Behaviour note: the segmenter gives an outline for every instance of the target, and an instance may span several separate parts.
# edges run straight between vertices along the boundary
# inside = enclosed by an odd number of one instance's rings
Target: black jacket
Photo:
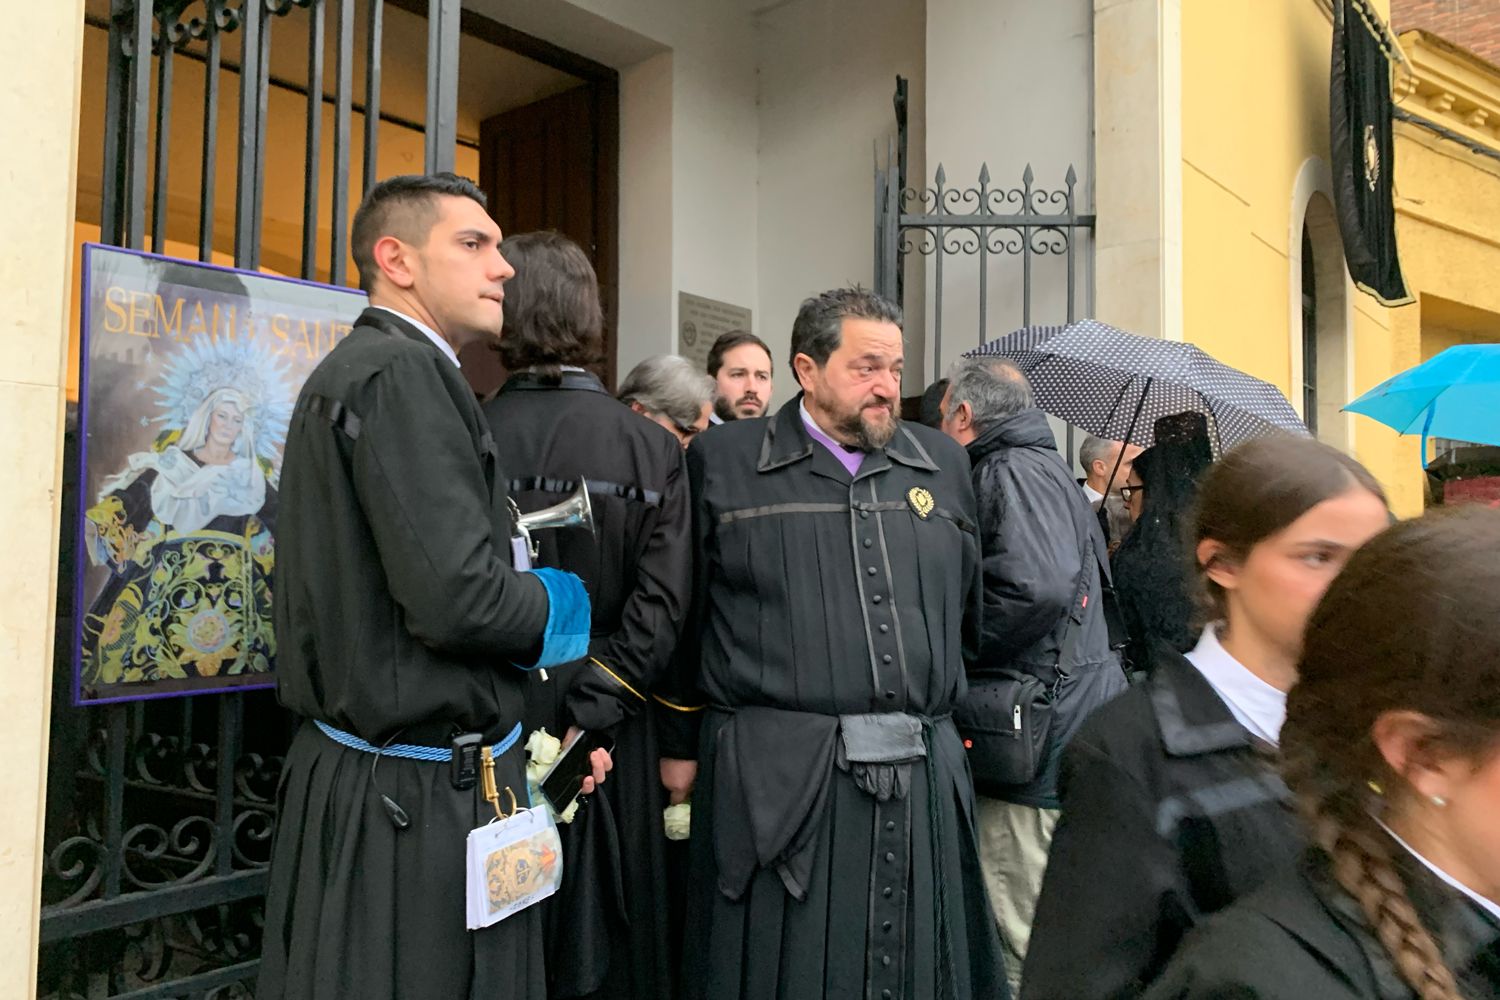
[[[1051,427],[1042,411],[1029,408],[992,426],[967,446],[980,525],[984,607],[976,672],[1005,670],[1036,676],[1046,685],[1057,685],[1047,742],[1036,778],[1021,786],[979,786],[980,792],[1024,805],[1057,809],[1057,779],[1063,747],[1090,713],[1123,691],[1128,683],[1110,646],[1102,596],[1106,547],[1097,518],[1057,450]],[[1063,661],[1064,647],[1070,629],[1076,630]]]
[[[565,372],[555,377],[523,372],[512,374],[497,395],[483,406],[508,480],[505,486],[521,512],[530,513],[569,498],[581,479],[588,481],[595,531],[578,527],[537,531],[538,566],[558,566],[580,575],[591,597],[592,617],[589,659],[551,672],[551,683],[532,677],[527,725],[565,726],[573,722],[586,729],[608,729],[652,704],[651,693],[677,645],[689,603],[692,567],[688,486],[682,447],[670,433],[616,401],[591,372]],[[567,699],[560,718],[535,718],[537,691]]]
[[[1303,846],[1287,789],[1273,768],[1268,748],[1256,745],[1199,672],[1181,655],[1159,646],[1151,678],[1100,709],[1084,724],[1064,753],[1061,779],[1062,811],[1035,915],[1022,980],[1022,1000],[1096,1000],[1135,996],[1158,975],[1190,927],[1264,883],[1275,872],[1291,865]]]
[[[1386,951],[1374,937],[1358,905],[1330,877],[1326,856],[1314,848],[1296,870],[1283,873],[1262,889],[1212,919],[1190,937],[1147,995],[1147,1000],[1304,1000],[1414,1000],[1416,995],[1398,974]],[[1399,847],[1392,845],[1398,871],[1418,916],[1436,939],[1462,995],[1469,1000],[1491,1000],[1500,996],[1500,923],[1471,900],[1439,880]]]

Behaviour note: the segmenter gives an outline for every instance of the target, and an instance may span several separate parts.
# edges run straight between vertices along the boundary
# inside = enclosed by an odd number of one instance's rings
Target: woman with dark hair
[[[1062,806],[1022,976],[1021,1000],[1082,1000],[1135,996],[1158,975],[1188,929],[1291,864],[1302,847],[1285,787],[1271,765],[1308,615],[1350,554],[1390,523],[1379,485],[1357,461],[1309,438],[1279,436],[1246,442],[1213,466],[1202,484],[1191,539],[1211,622],[1187,656],[1158,642],[1149,679],[1093,713],[1068,745],[1061,765]]]
[[[1237,997],[1337,1000],[1477,1000],[1500,997],[1500,558],[1500,512],[1473,507],[1398,524],[1357,552],[1312,617],[1283,732],[1283,771],[1313,842],[1302,863],[1213,920],[1188,942],[1149,995],[1154,1000],[1202,1000]]]
[[[1152,645],[1160,640],[1179,652],[1189,651],[1197,637],[1192,562],[1185,546],[1199,481],[1213,460],[1205,417],[1195,411],[1160,418],[1154,426],[1154,444],[1136,457],[1122,492],[1135,524],[1116,550],[1111,565],[1115,595],[1129,640],[1127,655],[1133,673],[1150,669]]]
[[[596,531],[568,528],[537,532],[536,564],[567,569],[582,578],[593,603],[589,657],[531,678],[527,693],[525,728],[559,738],[573,728],[611,732],[615,742],[611,780],[561,830],[564,846],[563,886],[545,906],[549,997],[671,997],[676,963],[668,927],[667,860],[663,816],[669,795],[680,801],[692,780],[680,764],[660,765],[662,738],[655,711],[669,721],[681,713],[665,708],[657,689],[675,648],[689,599],[692,561],[687,482],[681,444],[671,433],[617,401],[585,366],[598,360],[602,320],[595,273],[580,247],[558,233],[540,232],[508,237],[500,248],[517,273],[506,285],[501,355],[511,374],[485,409],[507,481],[507,493],[523,513],[562,502],[586,480]],[[669,747],[674,757],[691,757],[690,748]]]

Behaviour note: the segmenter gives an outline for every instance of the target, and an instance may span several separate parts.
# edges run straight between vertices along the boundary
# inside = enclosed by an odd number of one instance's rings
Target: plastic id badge
[[[473,930],[490,926],[552,895],[560,885],[562,873],[561,843],[555,825],[546,806],[521,810],[502,820],[497,820],[471,831],[467,839],[467,928]]]

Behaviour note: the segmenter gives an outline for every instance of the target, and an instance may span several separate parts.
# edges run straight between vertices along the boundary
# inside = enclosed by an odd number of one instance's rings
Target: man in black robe
[[[586,480],[595,526],[593,533],[579,527],[537,532],[537,565],[568,569],[583,578],[592,602],[591,638],[586,659],[528,678],[526,731],[542,727],[560,737],[573,727],[612,733],[615,745],[611,780],[563,829],[563,885],[545,905],[549,993],[554,998],[670,998],[676,975],[667,923],[669,908],[663,815],[669,797],[660,777],[653,690],[676,645],[690,599],[692,560],[688,489],[682,448],[674,434],[615,400],[587,366],[601,355],[602,317],[594,271],[581,248],[558,233],[540,232],[508,237],[501,248],[518,273],[506,288],[505,337],[498,349],[510,377],[483,409],[495,435],[510,494],[524,513],[565,501]]]
[[[545,996],[538,912],[534,906],[479,931],[465,930],[465,843],[468,832],[496,817],[481,788],[452,781],[448,750],[455,733],[478,733],[496,756],[496,784],[526,798],[520,733],[526,666],[545,667],[579,658],[587,645],[588,599],[579,579],[552,569],[524,575],[510,567],[506,484],[484,416],[458,369],[457,353],[465,344],[499,335],[504,282],[514,273],[499,251],[500,231],[484,210],[484,195],[466,179],[442,174],[388,179],[370,190],[354,221],[350,244],[371,306],[307,379],[290,423],[284,457],[278,541],[277,619],[279,699],[304,719],[286,759],[271,867],[259,992],[260,1000],[464,1000]],[[601,778],[608,759],[598,755],[588,789]]]
[[[706,432],[688,450],[699,573],[683,662],[700,665],[699,684],[706,703],[693,808],[693,879],[684,985],[686,996],[764,1000],[790,997],[963,999],[1007,997],[996,932],[976,858],[973,786],[950,712],[965,690],[965,661],[975,653],[980,580],[975,508],[964,451],[938,431],[897,421],[903,353],[900,310],[872,293],[844,288],[805,301],[792,330],[792,366],[803,391],[772,417],[734,422]]]

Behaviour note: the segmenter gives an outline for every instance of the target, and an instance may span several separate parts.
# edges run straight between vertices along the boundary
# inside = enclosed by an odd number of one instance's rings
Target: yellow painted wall
[[[1311,156],[1329,160],[1328,87],[1332,24],[1314,0],[1184,0],[1182,21],[1183,281],[1185,338],[1229,364],[1272,382],[1292,397],[1294,338],[1291,277],[1293,190],[1299,170]],[[1408,281],[1413,293],[1433,295],[1500,314],[1500,172],[1450,143],[1439,143],[1398,124],[1396,158],[1398,238]],[[1424,323],[1420,304],[1388,310],[1366,294],[1351,289],[1353,362],[1343,403],[1424,357],[1424,325],[1429,349],[1442,342],[1441,324]],[[1385,485],[1400,515],[1420,513],[1424,497],[1416,444],[1361,416],[1349,422],[1353,451]],[[1390,4],[1379,0],[1373,5],[1386,17]]]

